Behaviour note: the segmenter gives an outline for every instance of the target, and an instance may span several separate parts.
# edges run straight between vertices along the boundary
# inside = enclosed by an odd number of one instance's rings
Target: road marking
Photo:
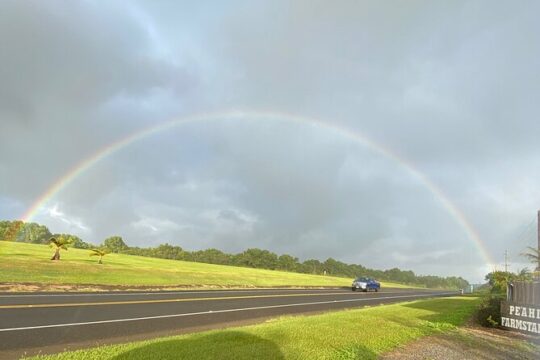
[[[385,300],[403,298],[415,298],[433,296],[457,295],[456,291],[450,293],[428,294],[379,297],[373,298],[351,299],[326,301],[320,302],[312,302],[287,304],[231,309],[175,314],[152,316],[147,317],[131,318],[117,319],[96,321],[73,323],[55,324],[24,327],[8,328],[0,328],[0,332],[43,329],[47,328],[66,327],[114,323],[128,322],[148,320],[170,318],[184,317],[202,315],[257,310],[290,307],[317,305],[351,302],[358,302],[374,300]]]
[[[19,297],[23,298],[28,297],[82,297],[90,296],[88,297],[99,296],[134,296],[157,295],[195,294],[224,293],[236,293],[257,292],[280,291],[320,291],[337,290],[343,288],[319,289],[305,289],[283,288],[266,288],[268,289],[224,290],[217,290],[199,291],[195,290],[191,291],[182,291],[160,292],[156,291],[144,292],[118,293],[74,293],[52,294],[6,294],[0,295],[0,298],[6,298]],[[417,290],[412,288],[408,289],[404,288],[403,290]]]
[[[231,300],[247,299],[270,298],[315,296],[352,295],[350,292],[335,292],[333,293],[312,293],[290,294],[257,295],[243,296],[208,297],[196,298],[186,298],[164,299],[142,300],[113,301],[103,302],[92,302],[70,303],[44,304],[24,304],[0,305],[0,309],[13,309],[36,308],[74,307],[83,306],[94,306],[117,305],[147,304],[160,303],[170,303],[183,302],[204,301]]]

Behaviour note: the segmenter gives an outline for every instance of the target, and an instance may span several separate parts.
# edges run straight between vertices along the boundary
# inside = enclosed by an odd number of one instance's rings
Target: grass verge
[[[257,269],[161,259],[119,254],[110,254],[105,257],[102,265],[97,264],[96,258],[90,257],[88,250],[76,249],[72,248],[62,252],[61,261],[50,261],[53,252],[48,246],[32,244],[0,241],[0,283],[26,283],[96,285],[111,285],[140,287],[145,286],[195,286],[248,287],[313,286],[350,286],[352,279],[346,278]],[[382,282],[383,287],[405,288],[410,286],[399,284]]]
[[[268,321],[261,324],[224,330],[219,330],[124,344],[99,347],[91,349],[31,358],[53,360],[96,359],[232,359],[375,359],[381,354],[426,335],[439,334],[452,330],[465,323],[476,309],[480,299],[473,297],[452,297],[425,300],[367,308],[326,313],[321,315],[284,317]]]
[[[408,360],[431,359],[457,360],[468,359],[513,360],[540,360],[540,348],[538,344],[538,338],[500,329],[481,327],[472,322],[466,326],[453,331],[426,337],[420,339],[383,355],[380,360]]]

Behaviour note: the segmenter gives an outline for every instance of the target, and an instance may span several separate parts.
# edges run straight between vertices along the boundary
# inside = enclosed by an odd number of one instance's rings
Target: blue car
[[[352,284],[352,291],[362,290],[362,291],[366,292],[370,290],[373,290],[377,292],[380,290],[380,283],[373,279],[366,277],[360,277],[356,279],[355,279]]]

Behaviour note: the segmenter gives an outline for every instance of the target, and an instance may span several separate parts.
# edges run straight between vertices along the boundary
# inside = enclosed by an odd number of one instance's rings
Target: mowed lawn
[[[90,251],[72,248],[62,252],[60,261],[51,261],[50,259],[54,251],[46,245],[41,245],[0,241],[0,282],[59,284],[78,284],[138,286],[223,286],[236,287],[321,286],[350,286],[352,280],[348,278],[302,274],[287,272],[218,265],[117,254],[109,254],[104,257],[102,266],[97,263],[97,257],[89,257]],[[382,287],[408,287],[400,284],[389,283],[382,283]]]
[[[37,358],[52,360],[85,359],[226,359],[234,360],[249,359],[374,359],[379,355],[426,335],[450,331],[461,325],[472,315],[479,303],[479,298],[471,297],[454,297],[418,301],[353,310],[334,312],[312,316],[283,317],[257,325],[185,335],[131,343],[101,347],[49,356],[42,356]]]

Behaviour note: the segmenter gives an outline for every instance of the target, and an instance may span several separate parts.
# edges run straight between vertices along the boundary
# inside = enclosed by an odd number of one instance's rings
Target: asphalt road
[[[266,318],[287,314],[309,313],[406,301],[421,298],[452,295],[457,293],[436,291],[401,289],[384,289],[379,292],[353,292],[349,289],[312,289],[306,290],[286,289],[256,290],[222,290],[200,291],[108,293],[62,293],[0,294],[0,359],[19,358],[24,354],[50,353],[99,345],[144,339],[155,337],[256,322]]]

